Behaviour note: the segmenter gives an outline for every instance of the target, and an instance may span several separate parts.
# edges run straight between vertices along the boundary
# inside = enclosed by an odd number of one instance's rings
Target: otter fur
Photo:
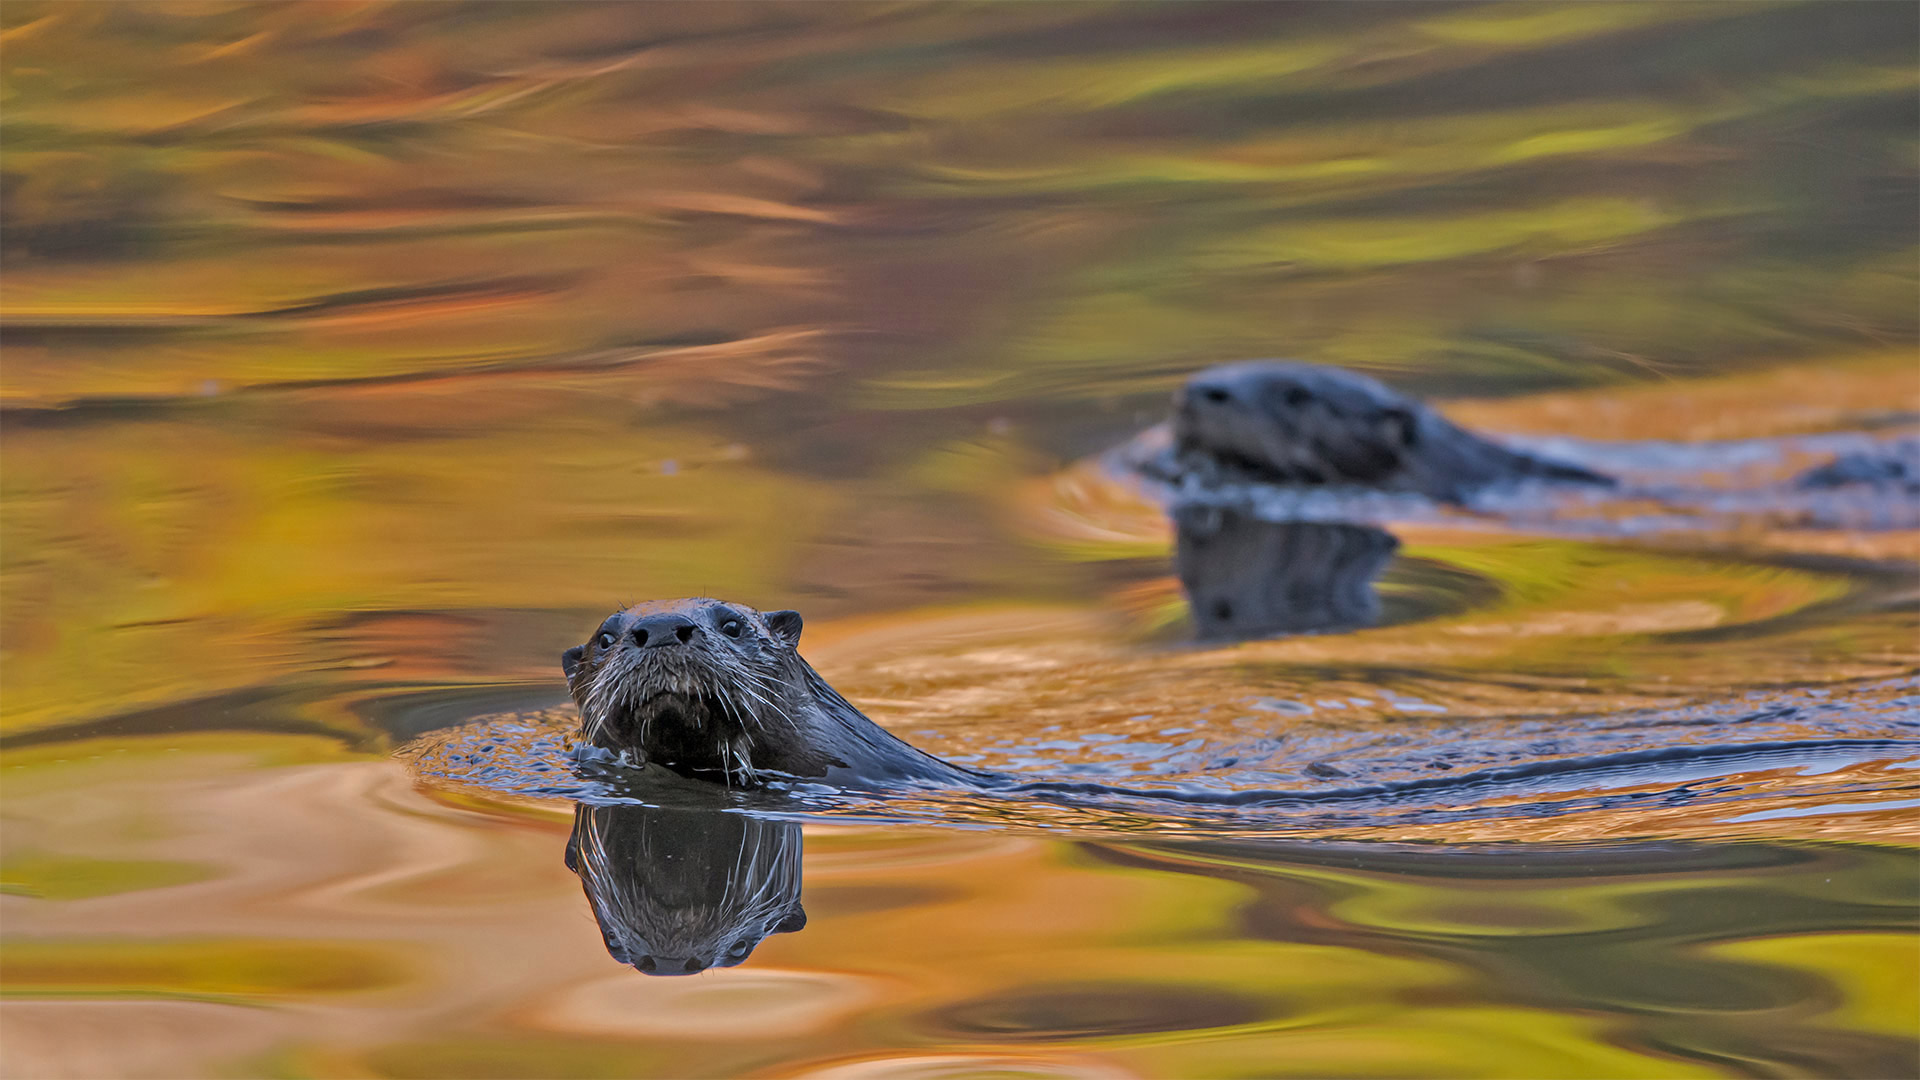
[[[1380,491],[1415,493],[1443,502],[1461,502],[1482,488],[1532,479],[1612,486],[1611,477],[1499,446],[1448,421],[1436,411],[1365,376],[1341,369],[1283,361],[1257,361],[1213,367],[1195,375],[1175,394],[1170,454],[1153,469],[1174,480],[1195,476],[1202,483],[1238,480],[1293,485],[1343,485]]]
[[[769,776],[871,784],[918,780],[952,783],[973,775],[914,748],[871,721],[833,690],[796,651],[803,621],[791,610],[765,612],[708,597],[638,604],[608,617],[588,641],[562,653],[563,672],[582,716],[582,741],[638,764],[656,764],[680,775],[750,786]]]

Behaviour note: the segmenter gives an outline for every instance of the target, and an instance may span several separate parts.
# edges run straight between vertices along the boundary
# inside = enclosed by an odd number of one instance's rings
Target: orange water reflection
[[[212,880],[63,903],[4,896],[8,930],[35,943],[8,962],[10,984],[30,968],[37,993],[1,1009],[9,1074],[276,1072],[428,1076],[531,1069],[544,1075],[810,1074],[822,1070],[1022,1061],[1047,1072],[1159,1075],[1230,1071],[1261,1061],[1304,1076],[1358,1063],[1392,1074],[1441,1071],[1471,1044],[1500,1075],[1712,1073],[1731,1046],[1782,1065],[1817,1060],[1841,1072],[1893,1071],[1911,1047],[1892,993],[1912,1003],[1911,952],[1894,946],[1911,929],[1910,855],[1869,845],[1800,843],[1481,849],[1046,838],[1015,832],[810,827],[805,842],[807,929],[766,939],[750,964],[681,979],[649,979],[611,961],[560,855],[568,826],[556,812],[484,813],[431,798],[396,764],[259,766],[201,745],[142,759],[123,753],[35,769],[33,804],[14,801],[10,826],[47,848],[103,859],[131,852],[209,864]],[[312,957],[378,956],[378,978],[318,980]],[[198,948],[201,976],[169,975],[138,958]],[[86,813],[60,816],[47,789],[78,792]],[[111,1023],[117,1035],[75,1056],[70,1043]],[[239,939],[257,944],[223,962],[211,944]]]
[[[1740,805],[1400,827],[1432,849],[1175,843],[1150,816],[1007,817],[1056,831],[806,827],[808,929],[769,937],[743,967],[650,981],[611,961],[562,853],[568,808],[417,782],[389,752],[426,730],[557,702],[556,654],[625,600],[703,593],[807,611],[809,657],[876,718],[941,753],[1006,763],[1039,737],[1154,739],[1205,711],[1251,741],[1307,728],[1272,702],[1342,701],[1311,724],[1341,753],[1415,728],[1520,725],[1794,693],[1860,696],[1880,726],[1916,665],[1911,534],[1786,529],[1626,543],[1415,527],[1381,580],[1382,622],[1348,633],[1188,649],[1165,518],[1073,467],[1159,419],[1176,380],[1217,360],[1283,353],[1368,369],[1492,432],[1701,439],[1901,427],[1919,413],[1910,5],[895,5],[13,4],[0,11],[0,492],[1,1070],[10,1075],[1027,1075],[1911,1073],[1911,830],[1907,773],[1869,761],[1820,777],[1756,769]],[[1088,743],[1052,763],[1099,763]]]

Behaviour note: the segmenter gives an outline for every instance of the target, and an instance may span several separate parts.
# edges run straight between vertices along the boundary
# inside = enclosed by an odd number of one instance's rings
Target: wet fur
[[[1161,467],[1174,478],[1195,477],[1205,484],[1237,479],[1293,485],[1345,485],[1380,491],[1417,493],[1440,501],[1459,502],[1484,487],[1530,479],[1611,485],[1612,479],[1579,467],[1535,457],[1499,446],[1452,424],[1434,410],[1367,377],[1339,369],[1279,361],[1260,361],[1211,368],[1195,376],[1175,394],[1171,454]]]
[[[756,785],[769,776],[849,781],[956,780],[969,775],[906,744],[872,722],[834,691],[797,653],[802,618],[794,611],[763,612],[708,597],[637,605],[610,616],[587,642],[563,653],[563,668],[582,717],[582,741],[639,764],[653,763],[680,774],[741,786]],[[641,644],[635,633],[670,621],[691,625],[684,642]],[[730,620],[738,622],[737,637],[722,632]]]

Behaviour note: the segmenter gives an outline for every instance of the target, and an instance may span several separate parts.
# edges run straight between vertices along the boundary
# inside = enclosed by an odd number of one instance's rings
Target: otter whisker
[[[750,720],[752,728],[764,733],[768,727],[758,711],[729,697],[728,699],[743,717],[742,728],[748,727],[746,721]]]
[[[746,696],[769,708],[773,707],[772,703],[765,698],[755,692],[749,687],[744,684],[735,688]]]
[[[745,686],[737,686],[736,690],[741,690],[747,698],[751,698],[761,704],[763,709],[770,709],[790,724],[794,722],[780,713],[780,706],[759,696]],[[766,733],[766,721],[760,717],[760,709],[754,709],[745,705],[739,705],[739,710],[753,720],[753,728],[759,732]],[[743,729],[748,724],[742,723]]]
[[[755,692],[749,685],[743,684],[733,688],[767,708],[779,712],[778,707],[765,697]],[[759,724],[760,727],[764,730],[764,724]]]
[[[751,710],[743,710],[725,692],[716,696],[724,710],[735,719],[736,723],[743,729],[751,727],[763,727],[759,723],[757,717],[753,715]],[[748,717],[753,717],[751,724]]]
[[[724,883],[721,900],[723,907],[732,897],[736,882],[740,880],[742,876],[741,872],[743,863],[747,855],[747,839],[744,833],[736,847],[734,864]]]
[[[776,703],[771,706],[773,710],[781,719],[785,721],[790,728],[797,733],[799,729],[798,723],[785,707]]]
[[[763,613],[710,598],[635,606],[609,617],[585,643],[566,651],[562,663],[581,713],[579,737],[628,761],[655,764],[684,776],[711,778],[717,771],[728,787],[759,784],[768,772],[820,778],[839,770],[883,770],[889,775],[964,775],[915,750],[870,723],[825,684],[795,649],[801,618],[794,612]]]
[[[797,732],[798,726],[794,719],[782,705],[757,692],[751,686],[743,685],[737,689],[759,701],[783,720]],[[771,694],[778,696],[778,690],[763,681],[760,686]]]
[[[756,679],[752,679],[742,683],[736,689],[762,703],[770,706],[774,703],[758,691],[764,690],[770,693],[778,693],[766,683]]]

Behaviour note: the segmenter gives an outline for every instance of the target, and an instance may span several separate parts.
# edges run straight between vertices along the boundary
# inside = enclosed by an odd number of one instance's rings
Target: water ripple
[[[1566,718],[1492,718],[1461,722],[1409,722],[1370,742],[1337,744],[1302,727],[1247,743],[1197,736],[1176,744],[1097,736],[1043,740],[966,756],[970,761],[1015,765],[995,774],[1003,779],[971,789],[852,790],[811,783],[784,783],[736,796],[741,809],[785,817],[1081,827],[1097,822],[1134,831],[1276,835],[1310,832],[1398,832],[1587,815],[1610,836],[1622,827],[1618,814],[1644,815],[1648,828],[1673,829],[1676,811],[1694,825],[1734,834],[1740,825],[1813,815],[1904,810],[1912,803],[1901,794],[1920,789],[1920,760],[1920,726],[1913,680],[1883,680],[1845,693],[1797,690],[1693,706]],[[594,804],[654,803],[689,784],[660,770],[617,767],[574,752],[571,706],[491,715],[421,737],[402,753],[429,782],[536,799],[566,798]],[[1075,760],[1091,746],[1103,756],[1098,761]],[[1556,821],[1556,835],[1582,826]]]

